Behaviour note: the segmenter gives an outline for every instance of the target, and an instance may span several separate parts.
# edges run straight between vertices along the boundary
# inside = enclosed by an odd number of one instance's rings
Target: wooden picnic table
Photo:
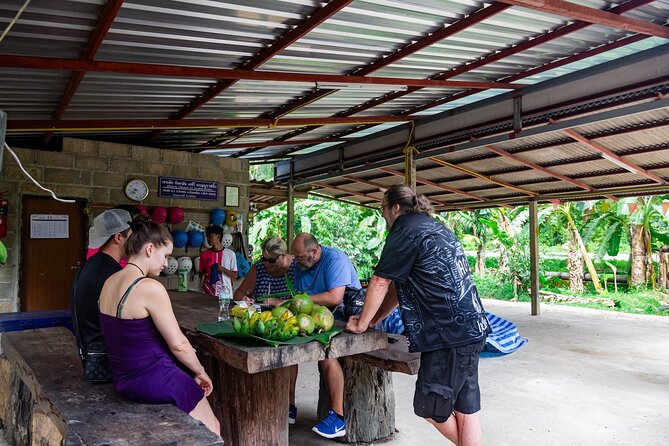
[[[287,366],[317,361],[323,359],[349,356],[387,348],[387,334],[372,329],[361,335],[354,335],[344,331],[333,338],[328,349],[318,342],[275,347],[263,346],[252,340],[243,340],[235,338],[216,338],[197,331],[197,324],[204,322],[216,322],[218,314],[218,303],[216,297],[194,292],[183,292],[169,291],[176,317],[183,331],[197,350],[206,369],[213,381],[214,389],[210,401],[221,424],[222,436],[227,444],[238,446],[274,445],[288,446],[288,417],[290,372]]]

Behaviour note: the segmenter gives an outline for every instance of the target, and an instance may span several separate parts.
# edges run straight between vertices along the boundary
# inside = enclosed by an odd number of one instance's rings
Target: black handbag
[[[84,372],[84,379],[90,382],[99,383],[107,383],[112,381],[112,374],[111,367],[108,360],[106,345],[103,341],[94,341],[85,346],[82,338],[81,338],[76,308],[76,288],[79,276],[79,271],[75,277],[72,293],[73,298],[72,303],[73,328],[79,350],[79,355],[82,361]]]
[[[106,345],[102,342],[91,342],[88,346],[85,352],[82,359],[84,370],[84,377],[88,382],[104,383],[111,382],[112,374],[106,350]]]
[[[345,292],[343,298],[343,310],[346,320],[351,316],[356,316],[360,314],[364,305],[366,294],[366,289],[359,289],[351,287],[346,287]]]

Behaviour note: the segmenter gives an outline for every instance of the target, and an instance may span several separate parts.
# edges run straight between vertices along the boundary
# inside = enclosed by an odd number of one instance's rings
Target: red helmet
[[[151,219],[155,222],[159,224],[161,224],[165,222],[167,218],[167,209],[164,207],[157,206],[159,207],[154,207],[151,211]]]
[[[183,208],[179,207],[170,207],[168,210],[168,217],[167,219],[170,224],[177,224],[184,220],[184,213]]]

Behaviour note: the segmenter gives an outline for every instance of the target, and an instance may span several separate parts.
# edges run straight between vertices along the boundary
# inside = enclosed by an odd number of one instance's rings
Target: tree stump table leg
[[[345,383],[344,396],[344,407],[346,422],[346,435],[343,439],[347,443],[370,442],[393,438],[395,431],[395,402],[391,372],[381,369],[347,357],[339,358],[343,370]],[[319,386],[318,418],[323,419],[331,408],[328,390],[321,373]]]
[[[226,445],[245,446],[288,446],[289,439],[288,428],[288,416],[290,372],[288,368],[280,368],[254,374],[247,374],[208,355],[204,355],[201,360],[214,385],[214,390],[208,399],[221,425],[221,433]]]

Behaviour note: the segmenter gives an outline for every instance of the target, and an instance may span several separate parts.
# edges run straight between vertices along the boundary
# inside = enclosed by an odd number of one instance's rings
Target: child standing
[[[202,275],[202,289],[205,294],[216,296],[221,296],[221,290],[226,292],[225,294],[231,296],[233,291],[232,283],[237,277],[237,264],[235,254],[229,247],[232,243],[232,237],[229,233],[224,234],[223,229],[219,226],[210,226],[205,230],[207,240],[211,247],[200,255],[199,273]]]

